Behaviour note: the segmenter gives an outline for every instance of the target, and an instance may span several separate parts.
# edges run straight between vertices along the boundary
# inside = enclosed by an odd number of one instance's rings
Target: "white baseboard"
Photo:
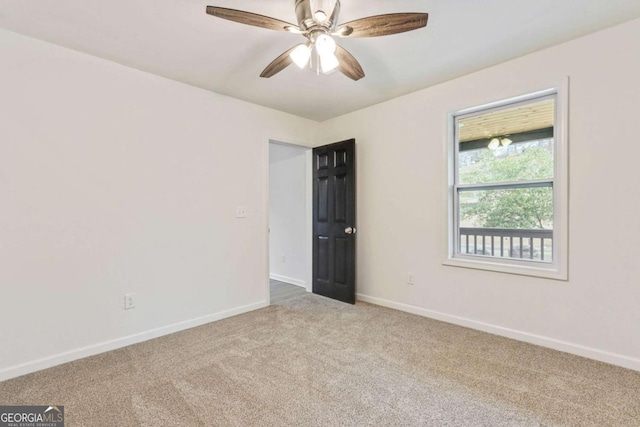
[[[266,301],[261,302],[216,313],[181,322],[124,337],[76,349],[44,358],[28,362],[0,370],[0,382],[13,378],[31,373],[65,363],[124,347],[209,323],[215,321],[252,311],[265,307],[270,304]]]
[[[307,286],[306,281],[292,278],[276,274],[270,273],[269,277],[271,279],[279,281],[298,286],[306,288]]]
[[[529,343],[603,362],[633,370],[640,371],[640,359],[617,354],[568,342],[486,323],[405,304],[366,295],[358,293],[357,300],[370,303],[450,323]]]

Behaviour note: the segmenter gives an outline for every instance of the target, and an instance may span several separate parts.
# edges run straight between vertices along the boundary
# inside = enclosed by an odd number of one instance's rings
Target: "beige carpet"
[[[364,303],[350,306],[310,294],[246,314],[1,383],[0,404],[64,404],[68,426],[462,426],[640,426],[640,373],[463,328]]]

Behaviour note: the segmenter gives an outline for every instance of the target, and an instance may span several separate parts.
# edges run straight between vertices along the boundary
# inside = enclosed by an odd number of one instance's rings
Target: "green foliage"
[[[461,199],[461,220],[479,227],[541,229],[552,227],[553,213],[553,192],[550,187],[479,191],[465,193]],[[530,146],[519,152],[514,152],[505,156],[498,156],[499,153],[487,149],[477,153],[474,164],[461,168],[460,175],[460,183],[488,183],[543,179],[553,177],[553,155],[549,149],[537,146]]]

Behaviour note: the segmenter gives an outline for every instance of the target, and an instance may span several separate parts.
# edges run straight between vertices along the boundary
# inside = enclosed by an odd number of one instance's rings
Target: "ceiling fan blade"
[[[351,21],[340,25],[333,34],[343,37],[372,37],[390,35],[418,29],[426,26],[428,21],[428,13],[395,13],[393,14],[388,14],[372,16]]]
[[[207,14],[232,21],[253,26],[279,31],[300,31],[299,26],[273,18],[249,12],[233,9],[211,6],[206,6],[206,12]]]
[[[337,46],[335,54],[338,59],[339,63],[338,70],[348,77],[355,81],[359,80],[365,76],[365,74],[361,66],[357,60],[345,49],[340,46]]]
[[[292,63],[292,58],[291,60],[290,53],[299,45],[296,45],[285,52],[279,56],[268,65],[263,71],[260,76],[264,78],[269,78],[273,76],[281,71]]]

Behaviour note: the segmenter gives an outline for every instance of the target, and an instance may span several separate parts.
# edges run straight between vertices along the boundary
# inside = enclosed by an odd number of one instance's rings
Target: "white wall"
[[[2,306],[0,313],[0,380],[26,372],[265,305],[268,301],[267,270],[267,188],[269,139],[310,144],[316,139],[317,123],[222,96],[8,32],[0,31],[0,299]],[[123,311],[123,295],[127,292],[137,293],[137,309]],[[235,206],[247,205],[248,219],[235,219]]]
[[[640,19],[622,25],[323,123],[320,140],[327,142],[355,137],[358,142],[358,295],[363,299],[596,358],[640,370],[640,254],[633,243],[640,240],[638,169],[640,150],[637,134],[640,99],[640,55]],[[558,281],[444,266],[447,192],[447,116],[450,112],[554,86],[570,75],[570,216],[569,281]],[[408,271],[415,273],[416,286],[405,285]]]
[[[307,211],[307,174],[306,153],[307,149],[295,146],[271,143],[269,149],[269,159],[270,171],[269,175],[270,255],[270,273],[272,278],[307,288],[308,262],[307,222],[308,218]]]

